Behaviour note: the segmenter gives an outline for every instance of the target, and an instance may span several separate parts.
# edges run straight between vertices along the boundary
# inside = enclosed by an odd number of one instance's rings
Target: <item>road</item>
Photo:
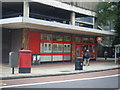
[[[120,69],[114,69],[116,70],[111,70],[99,72],[90,73],[78,74],[71,75],[57,76],[44,77],[34,78],[21,79],[11,80],[5,80],[4,79],[3,84],[6,84],[2,87],[5,88],[118,88],[118,80],[120,77],[119,75],[118,77],[118,72]]]

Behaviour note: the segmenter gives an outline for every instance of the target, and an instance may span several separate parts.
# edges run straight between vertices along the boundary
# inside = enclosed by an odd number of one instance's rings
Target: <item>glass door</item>
[[[80,45],[76,45],[76,55],[77,57],[81,57],[82,55],[82,46]]]

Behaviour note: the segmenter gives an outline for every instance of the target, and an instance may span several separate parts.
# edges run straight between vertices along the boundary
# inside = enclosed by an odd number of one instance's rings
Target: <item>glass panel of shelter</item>
[[[89,43],[95,43],[95,39],[93,38],[89,38]]]
[[[82,42],[82,41],[81,37],[75,37],[75,41],[78,42]]]
[[[41,36],[41,40],[52,40],[52,34],[50,34],[42,33]]]
[[[40,47],[41,46],[40,50],[41,52],[42,53],[52,53],[52,43],[41,43]]]
[[[61,35],[53,35],[53,41],[63,41],[63,36]]]
[[[94,53],[95,52],[94,47],[94,45],[89,45],[89,51],[90,53]]]
[[[71,36],[64,36],[64,41],[66,41],[70,42],[71,40]]]
[[[71,45],[69,44],[64,44],[64,53],[70,53],[71,51]]]
[[[60,35],[56,34],[52,34],[42,33],[41,36],[41,40],[45,40],[56,41],[63,41],[70,42],[71,40],[71,36],[69,35],[61,35],[63,34]]]
[[[70,53],[71,51],[71,44],[64,44],[64,42],[62,43],[56,43],[58,42],[54,43],[51,43],[47,42],[49,43],[42,41],[40,44],[40,53]],[[63,35],[53,34],[41,33],[41,40],[56,41],[62,41],[71,42],[71,36],[69,35]],[[53,55],[53,62],[54,61],[64,60],[62,59],[66,60],[70,60],[71,58],[70,59],[71,55],[57,55]],[[41,61],[48,61],[46,60],[44,56],[47,56],[46,55],[42,55],[42,57],[44,57],[44,58],[40,58],[43,60]],[[47,60],[50,61],[52,60],[52,59]],[[49,56],[51,56],[50,54]],[[59,59],[58,57],[59,56]],[[57,60],[56,58],[57,57]]]
[[[63,44],[57,43],[53,43],[53,53],[62,53],[63,51]]]
[[[94,53],[95,52],[94,47],[94,45],[83,45],[83,51],[88,50],[89,50],[90,53]]]
[[[89,38],[85,37],[83,39],[82,37],[83,43],[89,43]]]
[[[83,37],[77,36],[76,38],[75,36],[75,40],[76,42],[87,43],[95,43],[95,39],[91,37],[90,38],[88,37]]]

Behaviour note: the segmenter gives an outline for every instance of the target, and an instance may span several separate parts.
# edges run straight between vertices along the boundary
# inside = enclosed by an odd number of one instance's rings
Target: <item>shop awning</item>
[[[109,31],[101,30],[90,28],[83,27],[70,25],[66,24],[59,23],[54,21],[48,21],[37,19],[32,18],[20,17],[14,17],[16,18],[12,18],[2,19],[0,20],[0,24],[2,28],[18,29],[21,28],[28,28],[42,30],[53,31],[58,32],[62,32],[76,34],[86,35],[97,36],[113,36],[117,34],[114,33]]]

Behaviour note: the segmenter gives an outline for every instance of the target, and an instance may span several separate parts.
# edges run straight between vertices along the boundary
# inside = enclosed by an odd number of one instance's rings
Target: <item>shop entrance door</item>
[[[81,57],[82,55],[82,45],[76,45],[76,57]]]

